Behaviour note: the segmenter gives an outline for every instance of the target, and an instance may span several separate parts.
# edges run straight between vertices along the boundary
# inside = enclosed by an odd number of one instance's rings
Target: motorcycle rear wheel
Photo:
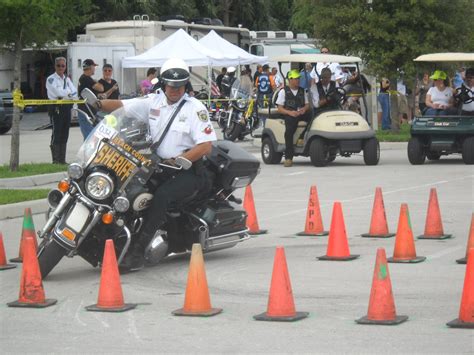
[[[43,240],[38,249],[38,261],[42,277],[44,279],[60,261],[66,254],[67,252],[63,247],[53,240],[49,244],[47,240]]]

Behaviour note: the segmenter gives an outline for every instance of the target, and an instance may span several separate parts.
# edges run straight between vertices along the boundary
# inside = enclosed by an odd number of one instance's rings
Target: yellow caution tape
[[[79,103],[84,103],[87,101],[85,100],[24,100],[23,98],[23,94],[17,89],[16,88],[13,92],[13,105],[18,107],[22,109],[26,106],[33,105],[63,105]]]

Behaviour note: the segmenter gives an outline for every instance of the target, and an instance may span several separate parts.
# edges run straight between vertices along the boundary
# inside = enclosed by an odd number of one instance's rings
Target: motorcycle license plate
[[[80,203],[76,203],[68,217],[65,224],[71,229],[78,233],[82,230],[89,218],[90,213],[87,207],[86,207]]]
[[[102,165],[111,170],[114,171],[118,178],[123,182],[130,176],[136,167],[136,165],[130,160],[112,146],[108,144],[103,144],[103,145],[98,152],[92,163],[96,165]]]

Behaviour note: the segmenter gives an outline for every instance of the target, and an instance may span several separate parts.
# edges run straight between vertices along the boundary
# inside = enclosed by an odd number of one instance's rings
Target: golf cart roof
[[[306,54],[292,54],[274,57],[269,60],[276,62],[297,62],[306,63],[329,62],[337,62],[341,64],[344,63],[359,63],[362,61],[359,57],[330,54],[321,54],[310,53]]]
[[[474,62],[474,53],[457,53],[435,53],[422,55],[413,60],[416,62]]]

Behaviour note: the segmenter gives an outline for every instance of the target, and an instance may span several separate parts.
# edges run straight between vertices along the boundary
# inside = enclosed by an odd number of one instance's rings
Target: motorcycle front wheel
[[[240,135],[244,127],[238,123],[237,123],[232,120],[231,120],[229,124],[223,131],[223,135],[225,140],[235,141]]]
[[[67,252],[63,247],[53,240],[49,242],[46,238],[38,247],[38,261],[42,277],[44,279],[60,261],[66,254]]]

